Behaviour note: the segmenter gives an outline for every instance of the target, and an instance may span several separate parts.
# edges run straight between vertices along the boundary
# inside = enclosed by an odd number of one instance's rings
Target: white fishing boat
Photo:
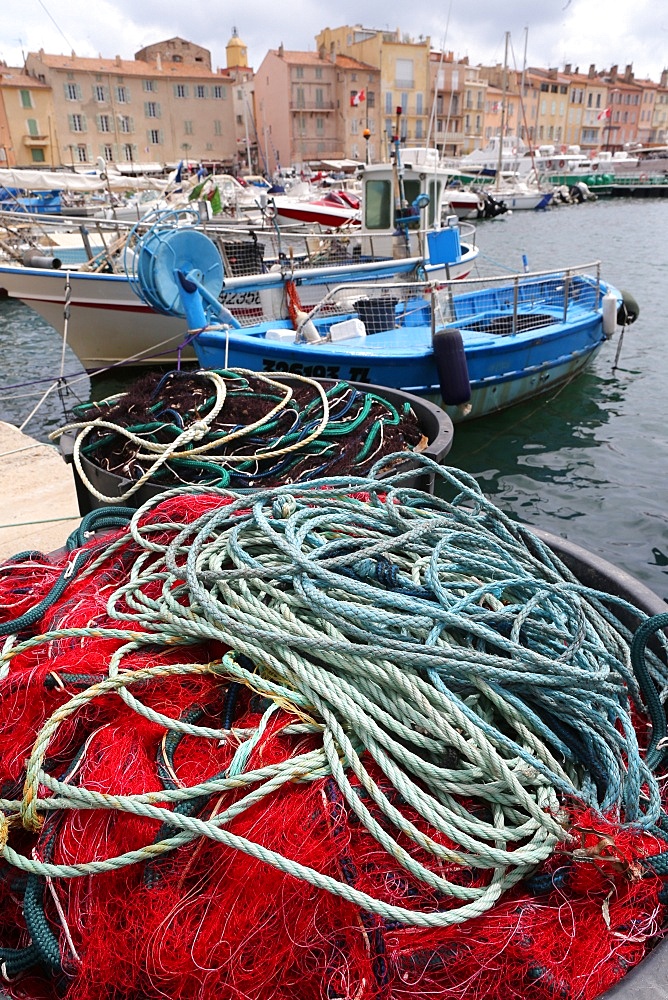
[[[470,273],[478,256],[473,226],[458,225],[449,208],[446,177],[433,150],[406,150],[403,159],[398,153],[392,163],[368,165],[363,172],[361,224],[343,234],[339,228],[330,233],[307,228],[287,233],[264,218],[265,228],[222,227],[210,219],[201,220],[195,208],[172,213],[172,224],[206,228],[222,247],[225,266],[223,300],[235,315],[260,317],[266,313],[259,291],[239,286],[240,278],[254,268],[259,276],[275,268],[301,285],[308,271],[308,285],[314,285],[313,271],[319,269],[322,282],[361,281],[411,271],[434,279],[461,278]],[[187,331],[184,320],[160,316],[133,294],[130,280],[134,263],[131,247],[124,253],[128,230],[104,230],[99,222],[97,232],[103,232],[101,250],[93,254],[81,250],[78,264],[58,257],[52,244],[39,237],[28,246],[29,259],[17,252],[16,257],[0,263],[0,292],[24,302],[67,338],[67,342],[89,372],[118,363],[140,364],[177,363]],[[147,216],[135,229],[136,236],[157,221]],[[234,267],[234,258],[248,254],[250,267]],[[319,292],[303,304],[312,306],[323,294]],[[159,214],[160,223],[170,224]]]

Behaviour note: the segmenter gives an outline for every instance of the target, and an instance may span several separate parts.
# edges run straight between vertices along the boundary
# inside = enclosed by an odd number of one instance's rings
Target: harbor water
[[[447,463],[467,470],[478,479],[484,492],[508,515],[579,544],[636,577],[668,601],[668,336],[666,329],[668,201],[619,199],[554,208],[544,212],[518,212],[478,224],[478,240],[484,269],[522,270],[524,255],[531,270],[601,261],[603,279],[632,294],[640,306],[640,319],[625,331],[620,348],[619,333],[608,342],[585,374],[566,387],[491,417],[458,426]],[[21,303],[0,300],[0,344],[3,362],[0,372],[0,419],[21,426],[40,441],[64,422],[64,407],[90,397],[91,385],[73,353],[63,349],[60,335]],[[97,399],[120,390],[124,382],[117,377],[96,380],[92,391]],[[54,378],[67,376],[53,389]]]

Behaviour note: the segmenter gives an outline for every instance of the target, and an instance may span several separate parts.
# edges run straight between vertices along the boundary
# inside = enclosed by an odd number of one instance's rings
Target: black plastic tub
[[[579,580],[584,585],[624,599],[651,616],[668,612],[668,604],[653,591],[630,574],[618,568],[609,562],[571,541],[534,527],[530,527],[531,532],[546,543]],[[637,628],[637,620],[626,620],[620,608],[615,607],[615,614],[630,628]],[[668,996],[668,988],[664,996]]]
[[[66,462],[72,465],[79,509],[82,516],[94,510],[117,502],[135,508],[142,506],[144,502],[175,486],[146,483],[127,500],[117,500],[132,484],[132,480],[106,471],[82,456],[81,464],[91,484],[109,500],[103,501],[88,489],[72,460],[75,437],[71,435],[62,435],[60,441],[61,452]],[[421,454],[440,464],[452,447],[454,431],[451,419],[443,409],[430,401],[401,390],[368,384],[349,383],[361,391],[372,392],[398,407],[408,402],[415,413],[428,444]],[[409,486],[430,493],[434,491],[434,475],[420,470],[405,483]],[[421,468],[419,461],[407,450],[405,461],[393,467],[391,473]],[[290,375],[271,375],[277,381],[290,384]]]

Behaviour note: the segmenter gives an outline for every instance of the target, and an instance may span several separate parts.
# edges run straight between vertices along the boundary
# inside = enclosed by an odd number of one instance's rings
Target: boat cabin
[[[453,171],[441,165],[438,150],[428,148],[404,148],[388,163],[365,165],[362,172],[361,223],[362,254],[399,257],[425,254],[424,232],[450,227],[452,212],[449,202],[445,195],[446,189],[453,179]]]

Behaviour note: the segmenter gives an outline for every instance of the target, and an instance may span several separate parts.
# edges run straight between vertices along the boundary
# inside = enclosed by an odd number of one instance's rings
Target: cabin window
[[[403,186],[405,199],[409,207],[413,205],[412,204],[417,198],[420,193],[420,181],[417,179],[411,179],[409,180],[405,180]]]
[[[392,186],[390,180],[367,180],[365,188],[365,226],[370,230],[389,229],[391,224]]]

